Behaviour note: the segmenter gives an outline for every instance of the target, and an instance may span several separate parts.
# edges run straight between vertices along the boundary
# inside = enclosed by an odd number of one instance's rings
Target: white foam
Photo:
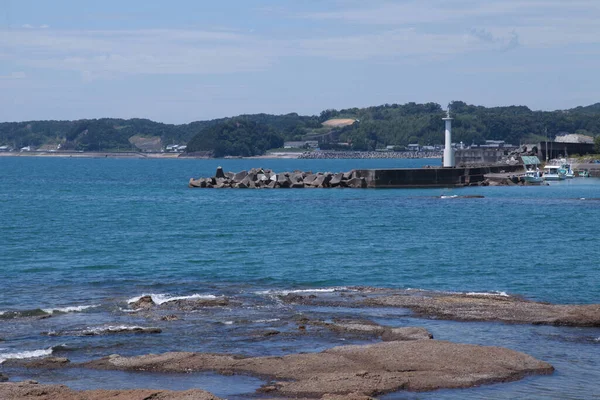
[[[54,349],[50,348],[49,349],[26,351],[14,353],[0,353],[0,365],[4,362],[9,359],[23,359],[41,357],[51,355]]]
[[[104,326],[85,329],[82,333],[88,335],[98,335],[104,333],[118,332],[125,331],[134,331],[138,330],[151,329],[151,328],[139,326],[115,325],[116,326],[109,325],[111,326]]]
[[[80,312],[86,310],[90,308],[99,307],[99,305],[84,305],[80,306],[70,306],[59,308],[51,308],[43,309],[41,310],[49,314],[61,312],[62,313],[76,312]]]
[[[502,291],[496,291],[492,292],[469,292],[465,293],[465,295],[472,296],[495,296],[506,297],[510,297],[506,292]]]
[[[330,293],[338,291],[349,291],[348,287],[335,287],[331,288],[311,289],[282,290],[272,290],[258,291],[254,294],[261,295],[284,295],[302,293]]]
[[[255,323],[268,323],[280,321],[280,319],[276,318],[272,319],[264,319],[253,321]]]
[[[233,325],[234,323],[234,321],[226,321],[222,322],[224,325]]]
[[[133,309],[129,309],[119,308],[120,311],[127,313],[134,313],[144,310],[141,308]]]
[[[218,297],[214,295],[207,295],[195,294],[188,296],[171,296],[168,294],[143,294],[143,295],[132,298],[126,301],[130,304],[139,301],[142,297],[146,296],[150,296],[155,304],[160,305],[169,302],[179,300],[205,299],[215,299]]]
[[[441,195],[440,198],[443,199],[456,198],[459,196],[457,195]]]

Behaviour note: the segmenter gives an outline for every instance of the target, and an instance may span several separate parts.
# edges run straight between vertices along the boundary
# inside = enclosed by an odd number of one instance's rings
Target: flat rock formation
[[[279,296],[282,301],[289,304],[300,304],[313,306],[374,307],[393,307],[404,308],[412,310],[416,316],[422,317],[463,321],[498,321],[508,323],[587,327],[600,327],[600,304],[578,305],[565,305],[531,301],[519,297],[490,293],[453,293],[359,287],[354,289],[358,293],[339,296],[326,296],[289,294],[284,296]]]
[[[253,169],[236,173],[230,172],[224,172],[222,168],[218,167],[214,177],[208,178],[190,179],[189,183],[189,187],[194,188],[238,188],[242,189],[251,188],[333,188],[337,187],[360,188],[366,188],[368,185],[367,179],[359,176],[355,170],[348,172],[333,173],[329,172],[320,172],[316,173],[300,171],[277,173],[268,169]]]
[[[221,297],[212,299],[196,298],[190,298],[173,300],[157,304],[155,303],[150,295],[146,295],[141,297],[136,301],[129,304],[131,308],[139,310],[150,310],[154,308],[169,309],[176,309],[184,311],[192,311],[207,307],[223,307],[232,305],[232,303],[227,297]]]
[[[427,295],[398,295],[375,297],[365,300],[364,304],[374,306],[387,306],[409,308],[418,315],[422,316],[465,321],[499,321],[509,323],[523,323],[547,325],[589,327],[600,327],[600,304],[582,305],[559,305],[529,301],[510,296],[490,295],[444,294],[431,294]]]
[[[384,341],[428,340],[434,337],[427,329],[420,327],[401,327],[395,328],[383,326],[367,320],[363,321],[358,321],[352,320],[350,321],[329,322],[317,321],[310,321],[309,324],[319,326],[325,327],[335,332],[344,333],[349,333],[361,336],[372,336],[379,337]]]
[[[74,391],[63,385],[42,385],[30,382],[8,383],[0,383],[0,399],[7,400],[26,400],[30,399],[41,400],[104,400],[108,399],[115,400],[145,400],[149,399],[156,400],[217,400],[219,398],[206,391],[196,389],[183,391],[149,390],[144,389],[126,390],[102,390]]]
[[[187,372],[214,371],[224,374],[244,374],[273,379],[258,390],[271,396],[318,398],[325,395],[349,396],[359,398],[401,390],[426,391],[444,388],[465,388],[482,384],[517,380],[529,374],[548,374],[553,371],[553,367],[528,355],[504,348],[459,344],[434,340],[416,340],[412,341],[395,341],[366,345],[335,347],[319,353],[297,354],[280,357],[248,357],[214,354],[178,352],[134,357],[123,357],[115,355],[79,365],[84,367],[115,370],[170,372]]]

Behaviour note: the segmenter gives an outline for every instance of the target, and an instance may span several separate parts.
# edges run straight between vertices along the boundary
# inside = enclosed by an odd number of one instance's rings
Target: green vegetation
[[[242,119],[222,122],[207,128],[192,138],[187,146],[187,153],[212,151],[214,157],[235,156],[251,156],[264,154],[268,149],[282,147],[283,145],[283,137],[276,132],[274,128],[264,124]]]
[[[211,151],[215,156],[263,154],[268,149],[282,147],[282,141],[318,140],[322,149],[337,149],[372,150],[390,145],[403,147],[410,143],[430,145],[443,143],[443,123],[441,119],[445,114],[440,105],[435,103],[418,104],[408,103],[403,105],[389,104],[373,107],[323,111],[317,116],[301,116],[295,113],[283,115],[257,114],[177,125],[159,123],[144,119],[98,119],[71,121],[39,121],[0,123],[0,145],[7,145],[16,149],[26,146],[61,145],[61,149],[92,151],[124,151],[137,150],[134,144],[144,142],[139,138],[152,138],[158,147],[170,144],[188,144],[188,152]],[[461,101],[451,103],[454,141],[479,144],[487,140],[504,140],[510,144],[536,143],[561,133],[578,133],[595,136],[597,147],[600,135],[600,104],[560,111],[533,111],[524,106],[495,107],[491,108],[469,105]],[[353,124],[342,127],[323,127],[322,123],[333,118],[346,118],[358,120]],[[337,143],[348,143],[348,147]]]

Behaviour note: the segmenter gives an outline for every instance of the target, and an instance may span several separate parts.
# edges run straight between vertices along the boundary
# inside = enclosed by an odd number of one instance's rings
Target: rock
[[[241,188],[249,188],[252,181],[250,176],[248,175],[247,175],[240,181],[239,186]]]
[[[304,177],[302,173],[294,173],[290,178],[290,179],[292,182],[293,183],[297,183],[304,182]]]
[[[317,177],[317,175],[315,174],[307,174],[304,178],[304,180],[303,180],[305,184],[310,185],[314,182]]]
[[[419,296],[407,295],[396,295],[375,297],[365,300],[362,304],[379,307],[394,307],[409,308],[418,316],[466,321],[499,321],[507,323],[527,323],[539,325],[575,326],[584,327],[600,327],[600,304],[574,305],[560,305],[535,302],[501,294],[496,295],[488,293],[480,294],[446,294],[434,292],[425,295],[421,292]]]
[[[7,382],[9,380],[8,376],[2,373],[0,373],[0,382]]]
[[[426,340],[433,339],[433,335],[426,329],[421,327],[404,327],[402,328],[395,328],[387,329],[382,333],[381,338],[384,341],[394,341],[417,340]]]
[[[288,176],[284,174],[277,174],[277,182],[281,188],[288,188],[290,187],[292,183]]]
[[[225,172],[224,174],[226,179],[231,180],[234,178],[235,174],[232,172]]]
[[[29,359],[11,359],[7,360],[4,364],[8,366],[19,366],[29,368],[37,368],[54,369],[66,367],[70,363],[69,359],[62,357],[43,357],[45,358]]]
[[[277,330],[269,330],[265,332],[261,335],[267,337],[272,336],[279,335],[281,332]]]
[[[163,331],[159,328],[154,327],[128,326],[109,326],[111,327],[90,329],[82,332],[82,336],[94,336],[107,335],[130,334],[157,334]]]
[[[195,180],[192,178],[190,178],[188,187],[189,186],[190,188],[197,187],[201,187],[201,179],[197,180]]]
[[[0,398],[4,400],[82,400],[100,400],[104,399],[119,400],[140,400],[145,399],[168,400],[218,400],[219,398],[208,392],[198,389],[194,389],[183,391],[175,391],[148,389],[120,390],[97,390],[75,391],[63,385],[41,385],[34,381],[24,381],[26,382],[6,383],[0,384]]]
[[[314,180],[312,181],[311,186],[318,187],[323,187],[326,177],[326,176],[322,174],[318,174]]]
[[[332,187],[336,187],[339,186],[343,178],[344,173],[337,173],[331,178],[330,182],[329,182]]]
[[[302,182],[294,182],[293,184],[292,182],[291,188],[304,188],[305,186],[306,185]]]
[[[365,178],[361,177],[362,178],[355,177],[347,181],[347,183],[348,187],[355,188],[366,188],[367,186],[367,184]]]
[[[269,188],[275,188],[276,186],[276,181],[274,180],[270,180],[266,187]]]
[[[348,180],[352,179],[354,174],[354,170],[347,172],[343,174],[343,180]]]
[[[161,304],[161,308],[167,309],[171,308],[175,308],[184,311],[191,311],[200,309],[208,307],[225,307],[231,305],[231,303],[229,299],[225,297],[213,299],[184,299],[171,301]]]
[[[225,178],[225,173],[224,175],[223,168],[220,166],[218,166],[216,171],[215,178]]]
[[[149,309],[156,305],[152,299],[151,295],[147,295],[140,297],[137,301],[130,303],[130,307],[134,309]]]
[[[169,314],[171,315],[166,315],[161,317],[160,319],[163,321],[175,321],[180,319],[177,315],[173,314]]]
[[[247,173],[246,169],[235,174],[234,175],[232,179],[234,181],[239,183],[240,182],[248,175],[248,171]]]
[[[528,355],[505,348],[454,343],[434,340],[412,340],[384,342],[367,345],[353,345],[336,347],[317,353],[294,354],[274,357],[243,357],[228,355],[180,352],[132,357],[105,358],[77,365],[81,367],[130,371],[181,372],[226,371],[232,373],[266,377],[273,381],[267,384],[270,395],[299,398],[313,398],[328,395],[370,396],[402,390],[419,391],[430,391],[445,388],[465,388],[485,384],[518,380],[529,374],[548,374],[553,372],[553,367]]]

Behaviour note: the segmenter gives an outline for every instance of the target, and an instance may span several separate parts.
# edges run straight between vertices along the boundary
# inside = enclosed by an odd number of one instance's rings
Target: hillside
[[[409,143],[438,144],[443,142],[443,108],[437,103],[416,104],[408,103],[403,105],[391,104],[362,108],[323,111],[317,116],[303,116],[293,113],[282,115],[256,114],[176,125],[159,123],[146,119],[116,119],[110,118],[70,121],[33,121],[0,123],[0,146],[7,146],[17,150],[26,146],[49,149],[54,148],[90,151],[158,151],[168,145],[179,144],[192,144],[191,152],[200,142],[202,148],[206,148],[206,143],[212,143],[214,151],[222,138],[238,149],[234,153],[254,153],[266,143],[280,143],[272,135],[287,141],[318,140],[322,148],[334,147],[339,142],[349,143],[352,148],[358,150],[371,150],[389,145],[405,146]],[[483,143],[486,139],[503,140],[510,143],[535,142],[547,137],[551,139],[561,133],[579,133],[595,136],[600,135],[600,103],[568,110],[548,111],[532,111],[527,106],[488,107],[469,105],[459,100],[451,104],[454,140],[468,143]],[[224,130],[231,131],[231,122],[258,124],[250,129],[254,141],[262,141],[260,146],[249,146],[244,132],[236,132],[233,141]],[[206,140],[197,139],[204,135],[208,135]]]

